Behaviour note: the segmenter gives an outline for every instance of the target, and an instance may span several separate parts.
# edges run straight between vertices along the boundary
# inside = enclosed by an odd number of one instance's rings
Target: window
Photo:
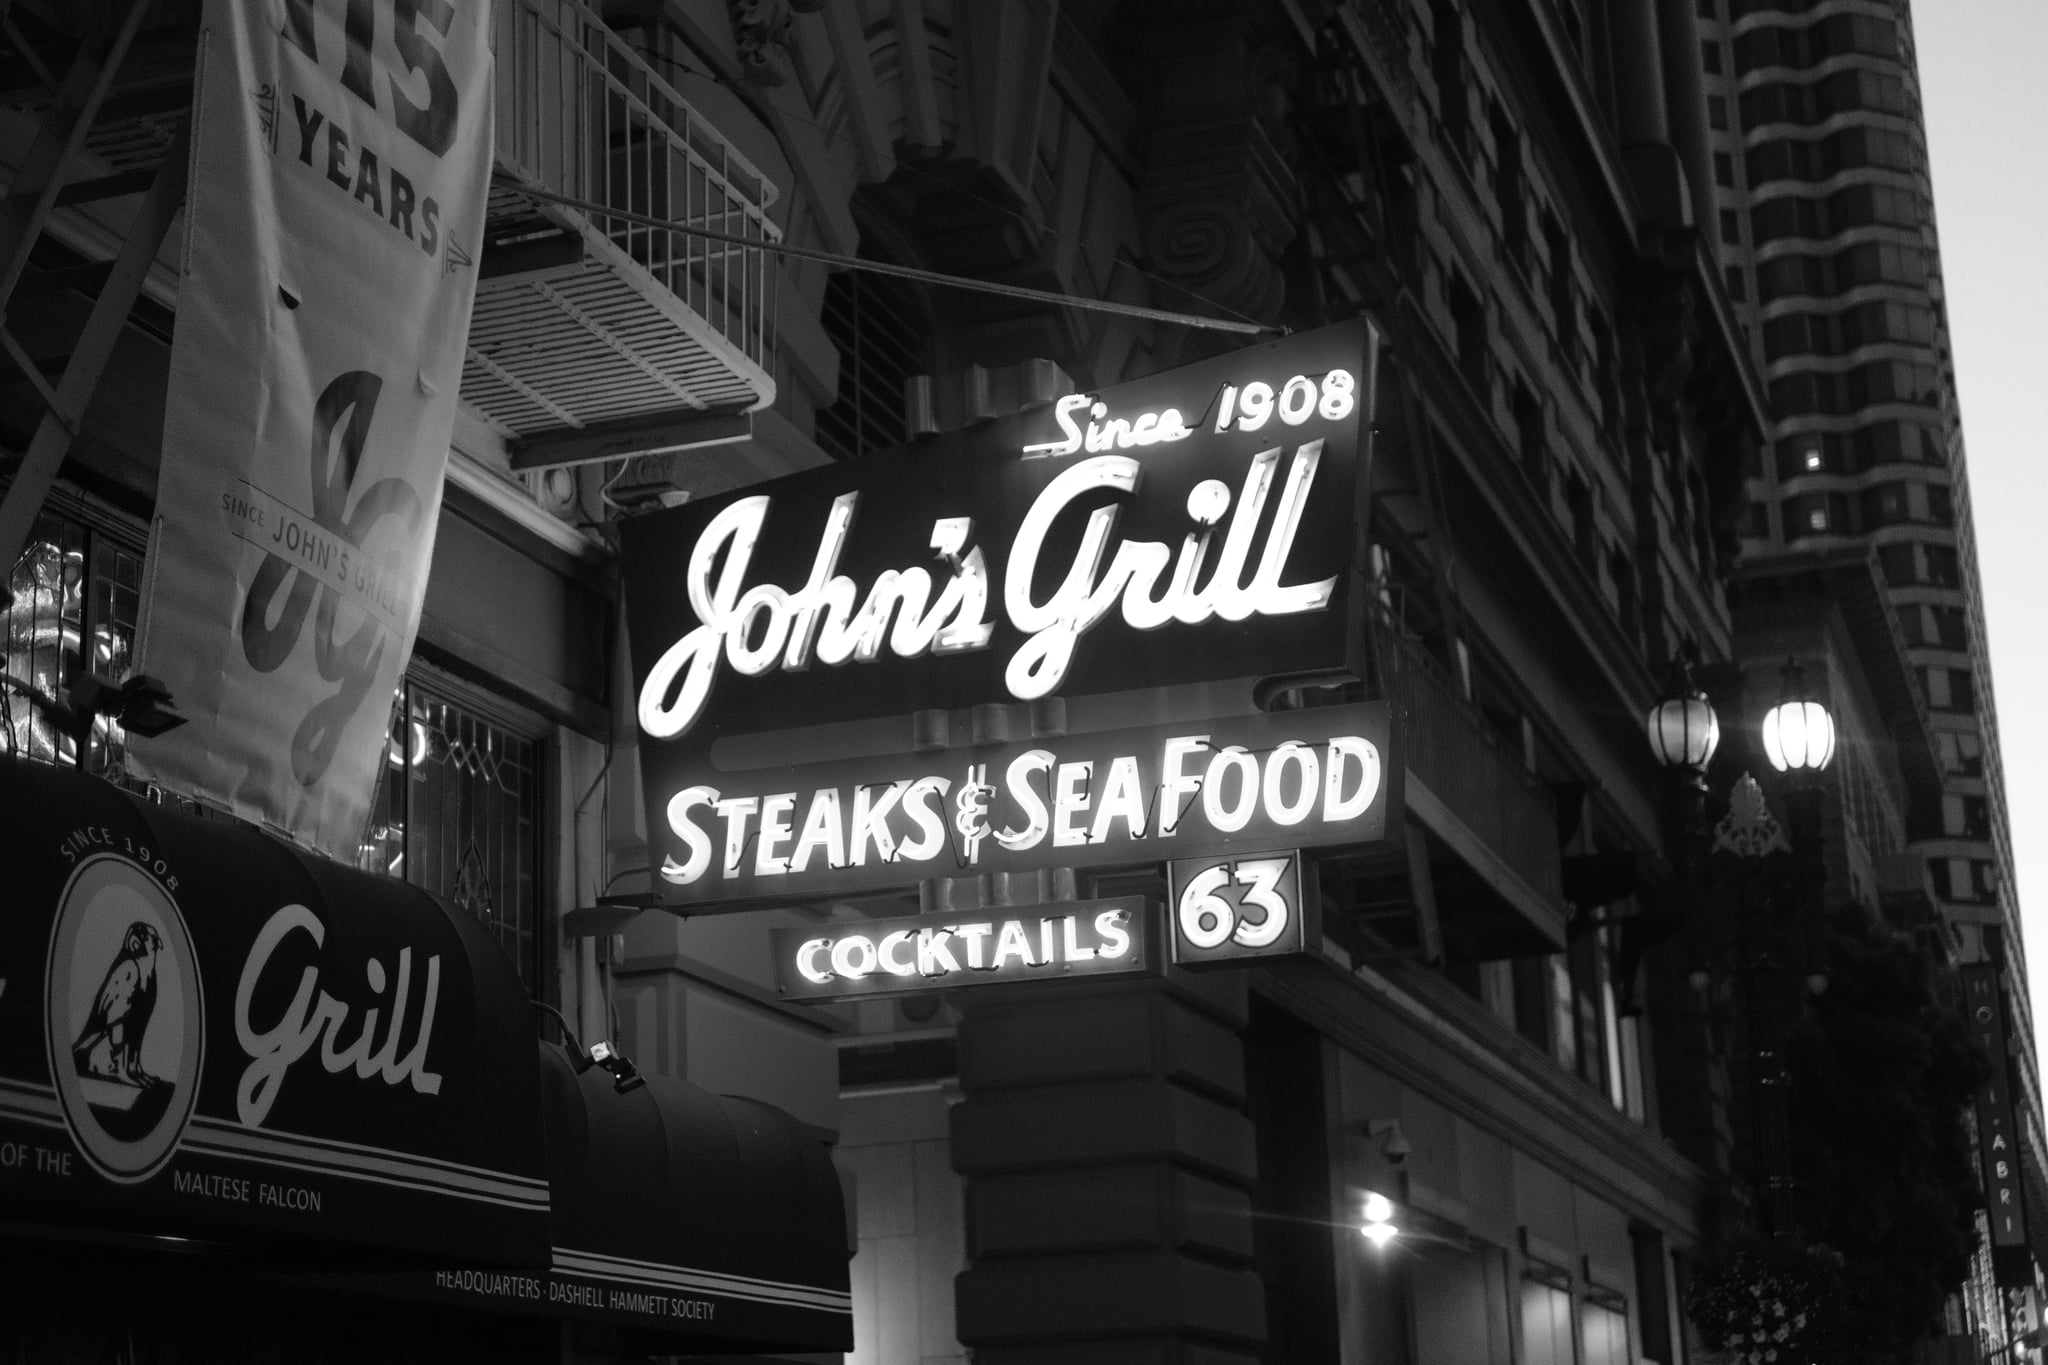
[[[1886,584],[1895,587],[1912,584],[1921,580],[1914,552],[1915,547],[1910,544],[1887,544],[1880,547],[1878,553]]]
[[[1924,687],[1930,707],[1937,709],[1950,709],[1952,702],[1949,686],[1950,670],[1943,668],[1931,668],[1923,671]]]
[[[1553,1272],[1562,1283],[1549,1283],[1549,1273],[1542,1278],[1533,1278],[1538,1272],[1532,1271],[1532,1278],[1523,1280],[1522,1315],[1524,1354],[1523,1365],[1575,1365],[1576,1357],[1573,1340],[1573,1299],[1567,1287],[1568,1279],[1560,1273]]]
[[[1935,586],[1954,589],[1961,587],[1959,560],[1959,553],[1955,548],[1929,545],[1923,547],[1926,566],[1925,582]]]
[[[1720,47],[1717,41],[1707,40],[1701,43],[1702,68],[1709,74],[1720,74],[1722,70],[1722,60]]]
[[[1489,392],[1488,337],[1486,311],[1456,268],[1447,268],[1447,301],[1455,332],[1455,344],[1460,367],[1468,380],[1483,397]]]
[[[1496,159],[1493,190],[1497,208],[1500,215],[1503,248],[1510,261],[1527,270],[1529,243],[1527,193],[1523,171],[1523,158],[1520,135],[1506,110],[1498,104],[1493,104],[1490,111],[1490,126]]]
[[[1522,472],[1536,488],[1548,491],[1548,462],[1546,456],[1544,409],[1524,382],[1517,378],[1512,387],[1512,408]]]
[[[1566,486],[1566,507],[1575,551],[1584,567],[1590,572],[1594,566],[1595,527],[1592,495],[1589,485],[1577,469],[1571,469],[1567,477]]]
[[[1468,138],[1470,119],[1470,85],[1465,68],[1462,17],[1450,0],[1434,0],[1431,11],[1434,40],[1431,53],[1432,71],[1438,95],[1439,115],[1444,141],[1461,155],[1469,155]]]
[[[1931,484],[1926,486],[1928,510],[1928,519],[1940,526],[1952,526],[1954,521],[1953,495],[1950,488]]]
[[[1413,1328],[1412,1336],[1414,1365],[1462,1365],[1507,1359],[1509,1317],[1512,1307],[1506,1251],[1479,1241],[1463,1251],[1418,1240],[1406,1254],[1417,1257],[1408,1279]]]
[[[1589,1298],[1581,1304],[1581,1322],[1584,1345],[1584,1365],[1632,1365],[1636,1358],[1630,1350],[1628,1318],[1624,1299],[1603,1293],[1599,1299]]]
[[[1988,799],[1984,797],[1946,794],[1943,798],[1944,833],[1954,837],[1985,840],[1990,838],[1990,815]]]
[[[818,444],[834,458],[852,458],[901,444],[908,439],[904,384],[913,375],[928,369],[925,344],[930,331],[916,288],[907,282],[851,268],[830,277],[825,293],[820,321],[840,355],[839,385],[836,400],[816,414],[815,435]]]
[[[58,493],[47,502],[9,579],[14,601],[0,618],[0,672],[51,697],[58,696],[84,671],[119,681],[128,671],[139,607],[143,559],[141,535],[94,516]],[[75,742],[58,732],[16,689],[0,684],[0,751],[49,762],[77,762]],[[119,728],[103,721],[88,739],[85,768],[112,778],[121,775],[122,743]]]
[[[494,933],[531,991],[543,971],[536,934],[539,776],[534,742],[459,700],[455,689],[410,676],[401,685],[394,711],[387,757],[360,863],[366,868],[399,876],[478,916]]]
[[[1717,186],[1732,187],[1734,182],[1732,157],[1728,153],[1716,152],[1713,156],[1714,175]]]
[[[1738,214],[1731,210],[1722,210],[1719,214],[1719,226],[1723,245],[1740,248],[1740,222]]]

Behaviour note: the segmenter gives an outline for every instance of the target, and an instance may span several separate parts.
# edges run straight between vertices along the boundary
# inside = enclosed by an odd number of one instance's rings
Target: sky
[[[2015,860],[2029,962],[2038,1053],[2048,1028],[2048,708],[2033,690],[2048,669],[2048,469],[2039,413],[2048,378],[2048,117],[2048,0],[1915,0],[1913,11],[1937,216]]]

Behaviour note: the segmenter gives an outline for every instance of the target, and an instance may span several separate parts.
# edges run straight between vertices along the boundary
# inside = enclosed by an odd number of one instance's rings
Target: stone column
[[[1617,128],[1625,166],[1640,209],[1649,220],[1668,227],[1684,226],[1691,221],[1692,207],[1677,153],[1673,150],[1658,16],[1653,0],[1625,0],[1609,7]]]
[[[1246,999],[1242,981],[1210,978],[965,996],[959,1038],[962,1095],[952,1119],[952,1162],[967,1180],[969,1269],[957,1279],[957,1331],[980,1365],[1251,1365],[1265,1336],[1263,1290],[1253,1265],[1250,1188],[1255,1178],[1255,1140],[1244,1106]]]
[[[1660,35],[1671,141],[1684,168],[1695,223],[1713,252],[1714,259],[1719,260],[1719,237],[1701,50],[1701,38],[1695,0],[1660,0],[1658,26]]]

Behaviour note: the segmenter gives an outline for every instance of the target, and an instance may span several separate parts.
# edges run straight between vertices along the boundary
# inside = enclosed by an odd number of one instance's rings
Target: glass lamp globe
[[[1826,768],[1833,755],[1836,736],[1833,720],[1826,708],[1818,702],[1807,700],[1788,700],[1774,707],[1764,716],[1762,738],[1768,760],[1778,772],[1818,772]]]
[[[1769,763],[1780,773],[1815,774],[1826,768],[1834,753],[1836,734],[1832,716],[1805,685],[1803,670],[1796,657],[1787,659],[1782,676],[1781,702],[1765,714],[1761,735]]]
[[[1666,697],[1651,709],[1646,718],[1646,732],[1653,753],[1662,766],[1704,770],[1718,746],[1720,736],[1718,718],[1704,694],[1693,685],[1689,669],[1682,662],[1675,665]]]

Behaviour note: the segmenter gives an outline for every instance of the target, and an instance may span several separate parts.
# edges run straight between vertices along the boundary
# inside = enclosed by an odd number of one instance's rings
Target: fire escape
[[[1410,823],[1405,845],[1354,861],[1341,872],[1343,919],[1334,932],[1358,961],[1397,956],[1491,958],[1555,951],[1564,941],[1557,799],[1473,703],[1458,665],[1459,611],[1447,527],[1443,468],[1455,457],[1440,437],[1424,391],[1442,380],[1423,353],[1439,344],[1410,292],[1421,285],[1414,148],[1429,134],[1411,63],[1409,31],[1396,9],[1377,0],[1334,7],[1295,111],[1295,145],[1301,198],[1302,281],[1326,322],[1371,309],[1389,330],[1392,354],[1382,372],[1376,462],[1397,473],[1398,485],[1377,490],[1373,539],[1407,541],[1425,582],[1376,581],[1371,600],[1372,674],[1369,686],[1402,714]]]
[[[750,413],[772,404],[773,270],[766,247],[780,237],[768,214],[775,188],[581,0],[495,0],[496,162],[461,400],[504,439],[518,470],[716,444],[744,438]],[[131,3],[0,0],[0,431],[19,457],[0,456],[0,563],[12,564],[50,487],[81,436],[116,410],[162,405],[146,374],[123,375],[120,391],[95,395],[136,333],[167,344],[177,288],[171,227],[185,192],[185,130],[191,105],[200,5],[194,0]]]

